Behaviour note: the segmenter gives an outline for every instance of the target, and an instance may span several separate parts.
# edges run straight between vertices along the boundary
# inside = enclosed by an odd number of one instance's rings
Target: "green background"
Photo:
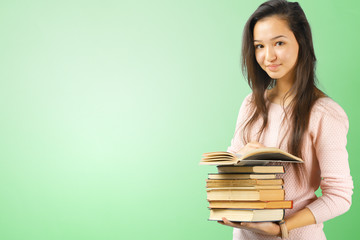
[[[202,152],[226,150],[232,137],[240,104],[250,90],[241,74],[239,62],[242,30],[246,20],[262,1],[157,0],[149,1],[98,0],[26,1],[0,0],[0,84],[0,240],[7,240],[190,239],[231,239],[232,230],[209,220],[205,190],[205,176],[215,168],[198,165]],[[325,223],[325,231],[328,239],[355,239],[356,221],[360,212],[358,187],[360,170],[358,139],[360,128],[358,81],[359,34],[358,30],[360,6],[358,1],[302,0],[301,4],[311,23],[318,62],[317,73],[321,88],[344,108],[350,120],[348,139],[349,160],[355,187],[351,211]]]

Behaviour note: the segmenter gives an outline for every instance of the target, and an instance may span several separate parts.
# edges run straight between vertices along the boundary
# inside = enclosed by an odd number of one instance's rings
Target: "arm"
[[[305,226],[322,222],[337,216],[347,211],[351,204],[351,198],[353,185],[348,163],[348,157],[346,149],[346,138],[348,127],[348,121],[345,113],[336,103],[331,100],[330,104],[330,109],[324,109],[312,119],[312,127],[311,131],[313,136],[313,145],[316,151],[316,158],[318,159],[322,178],[320,187],[321,187],[323,195],[315,201],[292,215],[284,220],[288,231]],[[232,223],[225,218],[220,223],[225,225],[249,230],[266,235],[280,235],[280,226],[275,223]]]
[[[239,111],[236,124],[235,131],[234,135],[231,141],[231,145],[228,147],[227,151],[233,153],[238,153],[240,149],[244,147],[244,144],[242,140],[241,134],[242,128],[248,118],[249,113],[251,110],[250,111],[250,106],[251,94],[249,94],[243,101],[239,110]]]
[[[311,211],[307,208],[305,208],[297,212],[290,217],[284,220],[288,230],[289,231],[293,229],[309,225],[314,224],[316,223],[315,218]]]
[[[316,153],[316,157],[321,171],[321,178],[320,187],[322,191],[322,196],[307,206],[313,214],[317,223],[321,223],[342,214],[348,210],[351,206],[353,183],[349,168],[348,155],[346,148],[347,140],[347,135],[349,124],[346,114],[340,106],[331,99],[327,99],[322,102],[315,111],[309,130],[313,140],[313,145]]]
[[[267,235],[281,236],[281,232],[280,227],[278,224],[272,222],[248,223],[237,223],[228,221],[226,218],[222,218],[223,222],[219,221],[221,224],[232,227],[239,228],[252,231],[258,233],[262,234]],[[285,223],[288,231],[297,228],[316,223],[315,218],[312,213],[308,208],[304,208],[285,220]]]

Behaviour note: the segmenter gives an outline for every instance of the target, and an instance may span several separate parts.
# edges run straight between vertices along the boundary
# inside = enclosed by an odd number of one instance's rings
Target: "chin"
[[[273,79],[279,79],[283,77],[285,75],[277,72],[267,72],[268,76]]]

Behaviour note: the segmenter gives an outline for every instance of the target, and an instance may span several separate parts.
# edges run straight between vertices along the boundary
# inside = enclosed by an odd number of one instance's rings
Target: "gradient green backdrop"
[[[205,190],[205,177],[214,168],[197,165],[203,152],[226,149],[232,138],[239,107],[242,100],[250,91],[240,72],[239,61],[242,30],[246,20],[262,1],[157,0],[149,1],[98,0],[26,1],[0,0],[0,84],[0,240],[76,240],[151,239],[231,239],[232,230],[214,222],[209,222]],[[317,72],[321,88],[344,108],[350,119],[348,142],[349,160],[355,185],[353,204],[349,212],[325,223],[325,231],[328,239],[353,239],[358,235],[355,231],[360,210],[358,186],[360,165],[359,160],[360,151],[358,142],[360,117],[358,109],[360,84],[358,75],[360,50],[358,29],[360,6],[358,1],[301,0],[301,4],[305,11],[312,27],[318,63]]]

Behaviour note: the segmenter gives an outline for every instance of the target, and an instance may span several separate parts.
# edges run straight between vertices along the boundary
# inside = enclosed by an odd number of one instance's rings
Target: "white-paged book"
[[[271,147],[264,147],[266,148],[261,148],[250,151],[243,155],[230,153],[231,152],[224,152],[220,151],[218,152],[212,152],[204,153],[202,158],[200,162],[201,165],[235,165],[239,166],[250,165],[265,165],[271,162],[284,162],[299,163],[303,163],[302,159],[280,149]]]

